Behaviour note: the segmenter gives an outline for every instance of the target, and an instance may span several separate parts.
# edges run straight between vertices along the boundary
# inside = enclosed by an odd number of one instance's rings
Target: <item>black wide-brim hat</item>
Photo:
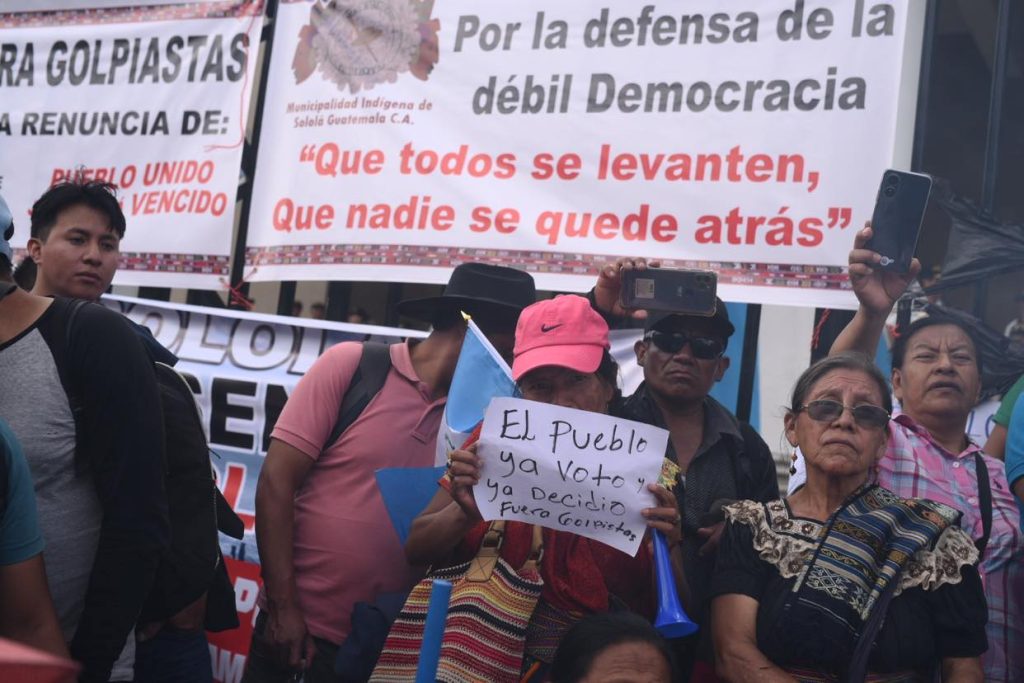
[[[503,309],[516,316],[521,310],[536,302],[536,290],[533,278],[527,273],[512,268],[472,262],[459,265],[453,271],[444,292],[439,296],[407,300],[398,303],[397,310],[402,315],[425,322],[431,322],[436,312],[445,307],[452,308],[456,307],[471,312],[481,306]]]

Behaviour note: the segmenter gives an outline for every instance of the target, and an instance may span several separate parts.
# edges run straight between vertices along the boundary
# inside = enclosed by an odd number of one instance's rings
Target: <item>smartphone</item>
[[[716,313],[717,275],[714,271],[681,269],[648,268],[641,270],[632,269],[624,271],[622,278],[621,302],[624,308],[669,311],[689,315],[712,316]]]
[[[881,254],[882,258],[879,267],[901,273],[908,271],[915,251],[933,180],[927,175],[889,169],[884,172],[876,200],[871,226],[873,234],[866,247]]]

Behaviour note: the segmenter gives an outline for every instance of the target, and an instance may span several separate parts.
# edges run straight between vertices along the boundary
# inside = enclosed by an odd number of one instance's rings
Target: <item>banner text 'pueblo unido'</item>
[[[844,269],[855,229],[869,218],[879,177],[909,149],[899,127],[903,92],[905,43],[913,9],[905,0],[791,0],[659,2],[542,3],[537,0],[474,1],[388,0],[386,17],[379,3],[282,4],[277,16],[247,252],[256,279],[382,279],[442,283],[456,263],[477,258],[534,272],[539,288],[581,292],[592,286],[599,264],[619,256],[659,257],[669,266],[717,269],[723,297],[733,301],[850,307],[855,305]]]
[[[227,2],[126,6],[113,8],[0,13],[0,190],[16,215],[15,247],[24,248],[28,239],[28,213],[35,200],[53,183],[74,179],[102,181],[116,184],[127,223],[115,284],[216,289],[229,274],[240,165],[263,18],[263,3],[259,0]]]
[[[659,428],[600,414],[514,398],[497,398],[491,402],[485,415],[478,451],[482,464],[480,481],[474,488],[475,500],[485,520],[510,519],[593,538],[634,556],[647,530],[641,511],[657,504],[647,485],[659,481],[669,432]]]

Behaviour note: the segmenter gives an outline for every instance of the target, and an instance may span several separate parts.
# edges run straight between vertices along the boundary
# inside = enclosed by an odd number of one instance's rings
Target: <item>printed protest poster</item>
[[[115,284],[220,289],[229,271],[240,164],[263,17],[263,2],[238,0],[54,11],[0,12],[0,190],[16,217],[15,247],[24,248],[29,235],[29,211],[33,203],[52,183],[72,176],[116,183],[128,223]]]
[[[640,511],[656,504],[646,485],[659,481],[669,433],[661,428],[595,413],[514,398],[496,398],[488,405],[478,449],[482,464],[479,482],[474,488],[474,496],[484,520],[507,519],[526,522],[595,539],[634,556],[647,528]]]
[[[661,2],[545,3],[535,0],[335,0],[282,3],[277,14],[246,259],[257,280],[334,278],[445,282],[451,266],[472,258],[533,271],[540,289],[583,291],[591,286],[599,264],[617,256],[659,257],[669,266],[716,269],[724,299],[741,302],[853,307],[844,268],[855,231],[870,215],[881,172],[909,160],[922,5],[904,0],[790,0]]]
[[[207,634],[211,659],[213,678],[216,683],[240,683],[247,658],[255,621],[258,611],[257,600],[262,584],[259,564],[234,560],[230,557],[225,557],[225,564],[235,590],[236,606],[240,624],[238,628],[226,631]]]
[[[220,489],[245,523],[246,537],[241,543],[223,536],[223,553],[239,560],[258,562],[254,533],[254,497],[257,478],[270,441],[271,432],[292,389],[323,352],[338,342],[365,340],[369,335],[388,343],[396,343],[407,337],[424,337],[424,332],[371,325],[359,325],[211,308],[117,296],[105,296],[102,302],[137,323],[148,327],[156,341],[178,357],[175,369],[183,374],[195,394],[211,449]]]

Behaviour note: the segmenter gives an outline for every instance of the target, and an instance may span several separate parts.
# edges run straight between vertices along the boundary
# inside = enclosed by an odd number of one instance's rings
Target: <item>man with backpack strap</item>
[[[400,313],[433,324],[428,338],[389,346],[384,362],[386,374],[382,384],[364,378],[382,365],[362,362],[367,353],[377,353],[376,346],[345,342],[328,349],[299,382],[277,420],[256,492],[256,527],[264,586],[243,682],[254,683],[291,680],[295,673],[304,670],[307,683],[343,680],[333,671],[337,650],[351,632],[354,604],[375,602],[379,596],[410,590],[424,569],[408,566],[399,537],[392,527],[375,480],[375,469],[399,467],[428,467],[434,464],[435,443],[447,394],[467,327],[460,311],[468,312],[500,352],[511,353],[518,313],[536,299],[532,277],[509,268],[472,263],[456,267],[442,296],[399,303]]]
[[[46,544],[46,571],[51,594],[71,655],[83,665],[80,681],[133,680],[134,648],[132,630],[147,597],[169,537],[163,466],[163,427],[153,369],[137,337],[124,317],[91,303],[80,308],[74,328],[68,326],[72,304],[69,300],[38,297],[15,287],[7,257],[0,257],[0,289],[8,293],[0,302],[0,411],[22,444],[36,490],[40,524]],[[96,268],[92,257],[78,269]],[[75,400],[70,400],[69,387],[74,387]]]
[[[166,488],[172,534],[170,548],[163,554],[153,587],[138,619],[135,675],[136,683],[200,683],[212,681],[212,667],[205,633],[238,626],[234,592],[219,549],[218,528],[240,539],[244,532],[241,522],[217,491],[210,467],[209,451],[197,405],[185,381],[173,368],[178,359],[156,341],[146,327],[129,322],[152,361],[160,397],[158,402],[165,426]],[[61,296],[96,302],[108,288],[118,268],[120,239],[125,235],[125,219],[112,185],[102,182],[73,180],[52,186],[33,205],[28,250],[36,268],[33,293],[42,296]],[[70,329],[77,318],[77,307],[72,307]]]

